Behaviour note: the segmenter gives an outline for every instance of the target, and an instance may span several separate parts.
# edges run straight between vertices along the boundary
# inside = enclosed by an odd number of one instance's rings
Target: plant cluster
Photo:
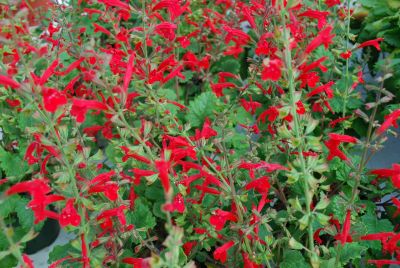
[[[301,0],[191,0],[72,0],[66,3],[50,5],[40,24],[28,19],[30,5],[26,1],[1,6],[0,121],[2,136],[0,151],[1,190],[0,217],[0,267],[33,267],[32,261],[23,251],[25,243],[33,238],[46,219],[56,219],[64,230],[76,236],[68,244],[56,246],[49,256],[50,267],[283,267],[355,267],[400,264],[400,234],[396,233],[400,202],[396,197],[400,184],[400,165],[370,171],[366,166],[372,155],[382,147],[400,115],[400,109],[379,109],[395,97],[383,83],[392,76],[388,64],[382,64],[381,73],[373,84],[365,85],[363,69],[357,58],[357,51],[368,49],[381,50],[382,37],[355,44],[349,30],[353,12],[349,4],[336,0],[315,1]],[[352,131],[358,119],[368,126],[362,134]],[[369,90],[375,101],[365,102],[360,90]],[[390,194],[388,202],[380,198]]]

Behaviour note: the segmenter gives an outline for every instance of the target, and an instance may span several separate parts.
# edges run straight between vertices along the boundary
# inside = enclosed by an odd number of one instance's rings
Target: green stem
[[[304,179],[303,183],[305,199],[306,199],[305,209],[308,216],[309,223],[307,227],[308,233],[308,247],[310,251],[310,258],[316,256],[313,256],[314,248],[314,244],[312,220],[312,213],[310,208],[312,200],[313,193],[310,189],[308,179],[311,175],[306,167],[306,163],[303,154],[303,150],[304,146],[303,141],[303,134],[301,130],[301,126],[298,114],[296,112],[297,107],[295,100],[295,85],[294,74],[292,66],[292,60],[290,48],[290,37],[286,25],[286,14],[282,12],[285,9],[282,9],[281,16],[283,23],[283,36],[285,49],[284,52],[285,64],[286,66],[289,85],[289,91],[291,110],[291,114],[293,115],[293,119],[294,125],[293,129],[297,142],[299,142],[298,150],[298,154],[300,161],[301,171]]]
[[[349,91],[349,87],[348,83],[349,77],[349,64],[350,60],[348,57],[346,60],[346,64],[345,83],[345,90],[343,98],[342,117],[345,117],[347,106]],[[350,22],[351,18],[350,7],[350,0],[347,0],[347,16],[346,35],[346,43],[345,45],[346,49],[346,53],[348,50],[348,41],[350,33]]]

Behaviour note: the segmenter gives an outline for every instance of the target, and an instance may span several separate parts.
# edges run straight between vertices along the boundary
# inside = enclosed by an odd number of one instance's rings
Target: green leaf
[[[78,250],[73,247],[70,243],[68,243],[64,245],[56,245],[53,249],[49,254],[49,256],[48,263],[50,264],[55,261],[61,259],[70,255],[71,253],[80,254]]]
[[[206,117],[211,117],[212,114],[215,109],[215,105],[217,104],[217,97],[211,92],[204,92],[198,96],[192,101],[190,103],[188,108],[189,110],[188,114],[186,115],[186,119],[191,125],[195,127],[199,127],[203,122]]]
[[[367,249],[367,247],[363,246],[358,243],[346,243],[344,246],[343,250],[341,251],[340,260],[341,261],[343,265],[347,263],[352,260],[360,259],[362,255]]]
[[[24,198],[20,198],[20,199],[16,205],[15,210],[18,216],[19,222],[24,229],[29,229],[33,226],[34,218],[33,212],[31,209],[27,208],[27,203],[30,201]]]
[[[135,206],[134,211],[129,211],[127,214],[127,220],[129,224],[133,224],[136,228],[143,228],[150,229],[154,228],[156,224],[156,220],[149,206],[145,201],[145,199],[141,198],[139,198],[135,200]]]
[[[0,148],[0,168],[5,171],[6,176],[13,180],[18,180],[22,178],[28,170],[29,168],[28,164],[24,161],[23,161],[22,157],[18,154],[5,151],[1,146]]]
[[[291,250],[286,250],[283,255],[283,262],[279,264],[281,265],[278,267],[283,268],[308,268],[310,267],[303,256],[300,252],[301,251]]]

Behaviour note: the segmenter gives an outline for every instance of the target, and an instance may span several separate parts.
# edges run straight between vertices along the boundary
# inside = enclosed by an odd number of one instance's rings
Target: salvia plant
[[[273,0],[72,0],[60,3],[47,2],[40,12],[29,2],[24,0],[1,4],[0,122],[1,130],[0,167],[2,177],[0,181],[0,267],[33,267],[33,262],[24,251],[25,244],[34,238],[47,219],[57,220],[62,228],[73,237],[67,244],[55,247],[49,256],[49,267],[282,267],[383,267],[390,264],[400,264],[400,235],[397,231],[400,211],[400,201],[397,197],[400,186],[400,163],[369,171],[367,164],[373,155],[382,148],[400,116],[400,107],[393,103],[394,92],[383,83],[392,76],[392,62],[381,54],[378,73],[367,84],[364,80],[365,64],[359,56],[365,50],[379,52],[385,44],[384,37],[357,43],[350,29],[354,5],[349,1]],[[353,131],[360,122],[367,127],[363,131]],[[375,99],[364,99],[366,92]]]

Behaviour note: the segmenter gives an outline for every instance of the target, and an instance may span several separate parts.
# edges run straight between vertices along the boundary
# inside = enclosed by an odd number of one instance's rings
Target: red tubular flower
[[[135,54],[136,53],[132,52],[128,60],[127,67],[124,78],[123,85],[123,91],[126,92],[127,92],[132,76],[133,71],[133,67],[135,58]]]
[[[223,89],[228,88],[234,88],[238,87],[233,83],[229,82],[221,82],[223,83],[218,83],[216,84],[210,83],[211,88],[213,92],[217,97],[220,97],[224,96],[223,91]]]
[[[149,165],[150,163],[151,165],[151,160],[145,157],[132,152],[131,152],[129,148],[125,146],[120,146],[120,147],[124,152],[125,155],[122,157],[122,161],[125,162],[130,158],[134,158],[136,160],[144,163]]]
[[[351,51],[347,51],[342,53],[341,52],[340,57],[342,57],[344,59],[348,59],[352,56],[352,52]]]
[[[390,126],[394,126],[396,128],[398,127],[397,122],[396,122],[400,116],[400,109],[398,109],[386,116],[385,115],[385,120],[382,124],[377,130],[377,134],[381,134],[387,130]]]
[[[159,161],[155,161],[155,166],[158,171],[162,186],[163,186],[165,193],[168,193],[170,189],[170,185],[169,174],[170,163],[168,161],[162,160],[157,160]]]
[[[263,80],[267,80],[278,81],[281,77],[281,71],[282,61],[278,58],[276,59],[270,59],[270,60],[263,63],[264,67],[261,74],[261,79]]]
[[[391,198],[393,199],[391,199],[393,203],[396,207],[397,209],[395,213],[393,214],[392,218],[396,218],[400,213],[400,200],[394,197]]]
[[[332,91],[331,87],[334,83],[335,82],[331,81],[324,85],[322,85],[314,89],[306,95],[308,96],[306,97],[311,97],[315,95],[320,94],[324,92],[326,95],[328,99],[333,98],[333,89]]]
[[[279,115],[279,111],[277,107],[275,106],[270,106],[268,109],[263,111],[260,115],[258,120],[261,120],[264,124],[266,120],[266,118],[267,118],[269,122],[274,122],[277,118]]]
[[[268,193],[271,186],[269,182],[269,177],[267,176],[263,176],[248,183],[245,187],[246,190],[254,189],[256,191],[261,194]]]
[[[127,3],[117,0],[99,0],[98,2],[102,3],[109,7],[116,7],[129,11],[130,9],[129,3],[128,5]]]
[[[146,268],[150,267],[145,259],[141,258],[138,258],[128,257],[123,259],[122,260],[123,264],[124,263],[133,265],[133,268]]]
[[[90,194],[94,193],[98,193],[100,192],[104,194],[110,201],[116,201],[118,198],[118,193],[119,187],[117,183],[118,182],[110,182],[100,185],[96,185],[91,187],[88,192]]]
[[[94,28],[94,32],[97,33],[97,32],[101,32],[107,35],[111,35],[111,32],[105,28],[100,25],[96,23],[93,23]]]
[[[341,1],[340,3],[340,0],[325,0],[325,4],[330,8],[336,5],[340,5]]]
[[[53,75],[55,73],[55,69],[58,65],[59,62],[57,58],[56,60],[52,62],[50,66],[46,69],[40,78],[39,81],[36,81],[38,85],[43,85],[47,82],[51,75]]]
[[[75,199],[68,199],[65,206],[61,212],[59,219],[59,222],[62,227],[64,227],[68,225],[71,225],[76,227],[79,226],[80,222],[81,222],[81,218],[74,206]]]
[[[21,268],[34,268],[34,266],[33,262],[29,257],[28,255],[24,254],[22,256],[25,266],[22,266],[21,264]]]
[[[165,204],[163,207],[164,210],[167,211],[171,212],[178,211],[179,213],[183,213],[185,209],[185,205],[183,196],[179,193],[174,197],[172,203]]]
[[[351,211],[349,208],[347,211],[345,220],[342,228],[342,232],[336,235],[335,238],[336,239],[340,241],[343,246],[346,242],[352,242],[352,238],[349,234],[351,225]]]
[[[155,26],[155,33],[156,33],[164,38],[170,40],[168,41],[173,41],[175,38],[175,31],[177,28],[178,27],[174,24],[169,22],[163,22]]]
[[[370,264],[374,264],[378,267],[376,268],[381,268],[385,265],[392,265],[390,264],[396,265],[396,264],[400,265],[400,261],[398,260],[368,260],[369,265]]]
[[[99,221],[104,219],[105,221],[110,220],[111,220],[111,217],[117,217],[121,225],[126,225],[126,220],[124,212],[128,207],[124,205],[122,205],[116,208],[106,210],[101,213],[97,216],[97,220]]]
[[[313,239],[320,245],[324,244],[323,243],[322,239],[320,237],[320,233],[323,229],[324,231],[324,228],[320,228],[316,230],[313,235]]]
[[[87,247],[85,239],[85,236],[82,232],[81,237],[81,250],[82,256],[83,268],[90,268],[90,261],[88,256]]]
[[[378,169],[371,171],[371,174],[377,175],[379,178],[386,177],[391,177],[392,182],[395,187],[399,189],[400,189],[400,164],[393,164],[392,167],[392,169]]]
[[[330,12],[325,11],[321,11],[309,9],[308,10],[298,15],[300,17],[306,17],[310,18],[315,19],[318,21],[318,29],[320,29],[324,27],[326,23],[326,19]]]
[[[95,100],[77,99],[73,99],[73,101],[70,113],[71,113],[71,115],[76,117],[76,121],[79,123],[83,123],[85,120],[87,111],[90,110],[104,111],[107,110],[107,106],[103,103]]]
[[[207,117],[204,122],[202,130],[200,131],[197,129],[196,129],[194,137],[191,137],[192,140],[196,141],[202,139],[208,139],[212,137],[217,136],[218,134],[215,130],[211,128],[211,123],[209,119]]]
[[[241,99],[241,104],[242,106],[245,110],[253,115],[256,111],[256,109],[261,107],[262,106],[261,103],[255,101],[249,100],[251,101],[244,100],[246,99]]]
[[[57,72],[55,72],[56,74],[60,76],[64,76],[68,74],[72,71],[80,66],[80,62],[81,64],[85,59],[86,58],[82,57],[72,63],[67,67],[65,71]]]
[[[332,160],[334,157],[338,157],[343,160],[347,160],[348,159],[346,155],[339,149],[340,144],[344,142],[349,143],[357,143],[357,139],[353,137],[347,135],[343,135],[334,133],[330,133],[329,136],[329,140],[324,142],[326,146],[329,150],[329,154],[327,158],[328,161]]]
[[[188,256],[189,256],[193,247],[196,245],[197,245],[198,242],[196,241],[189,241],[182,245],[185,255]]]
[[[10,87],[14,89],[16,89],[20,88],[21,85],[17,82],[11,78],[7,76],[1,75],[0,76],[0,85],[2,85],[6,87]]]
[[[333,27],[330,25],[326,27],[321,31],[318,34],[308,45],[305,50],[305,54],[309,54],[321,45],[325,45],[324,46],[326,50],[333,41],[331,40],[336,36],[333,34],[331,34]]]
[[[235,222],[238,220],[237,219],[236,215],[230,212],[221,210],[222,209],[218,209],[213,212],[213,215],[210,216],[210,224],[214,226],[215,230],[218,231],[222,230],[227,221],[231,221]]]
[[[368,46],[373,46],[379,51],[381,51],[381,49],[379,45],[379,41],[380,42],[384,40],[383,38],[378,38],[376,39],[367,41],[360,44],[357,48],[362,48]]]
[[[227,253],[230,248],[235,244],[234,241],[229,241],[216,249],[213,254],[214,259],[220,261],[221,263],[225,263],[227,258]]]
[[[255,263],[251,261],[247,253],[243,252],[242,251],[242,255],[244,266],[244,268],[261,268],[262,266]]]
[[[53,113],[61,106],[67,104],[67,98],[64,93],[52,88],[43,88],[42,92],[43,98],[44,107],[46,111]]]

